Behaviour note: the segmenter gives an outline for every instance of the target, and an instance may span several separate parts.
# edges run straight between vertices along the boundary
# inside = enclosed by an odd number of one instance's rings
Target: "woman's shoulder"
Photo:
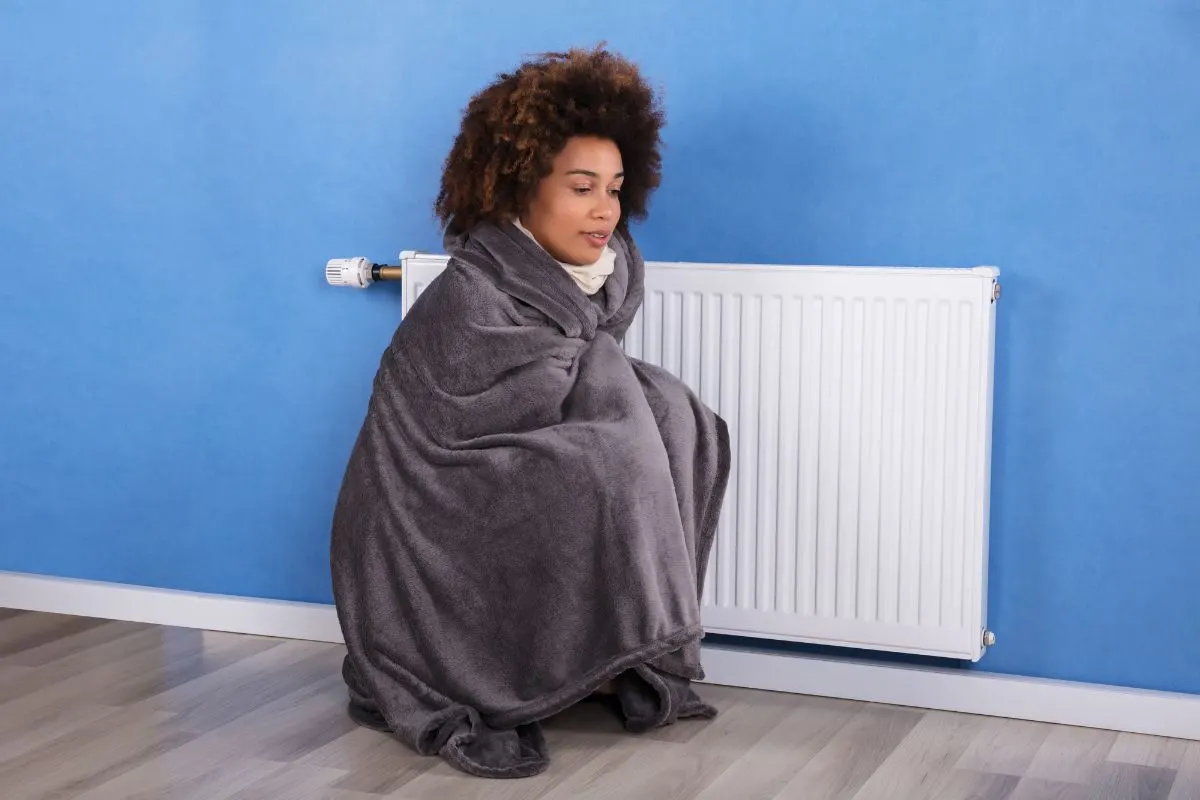
[[[501,290],[482,272],[462,260],[451,257],[442,271],[421,293],[414,302],[405,318],[406,323],[411,321],[423,324],[427,321],[444,328],[460,323],[471,324],[486,324],[490,321],[501,322],[511,316],[509,309],[513,299]]]

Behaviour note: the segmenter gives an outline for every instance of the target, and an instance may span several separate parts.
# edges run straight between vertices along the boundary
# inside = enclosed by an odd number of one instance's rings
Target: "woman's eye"
[[[585,186],[575,187],[574,190],[576,194],[583,195],[587,194],[590,190],[591,187]]]
[[[610,194],[615,197],[615,196],[619,196],[621,192],[621,188],[617,188],[613,189],[610,189]]]

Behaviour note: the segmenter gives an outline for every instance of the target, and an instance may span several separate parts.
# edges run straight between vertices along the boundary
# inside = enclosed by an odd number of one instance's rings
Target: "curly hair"
[[[535,194],[538,183],[552,171],[553,161],[573,136],[592,136],[613,141],[620,151],[625,170],[619,227],[626,230],[630,220],[645,218],[649,199],[661,180],[660,132],[665,122],[660,102],[633,63],[600,47],[544,54],[509,73],[502,73],[495,82],[474,96],[464,112],[461,128],[446,159],[434,211],[451,233],[464,233],[483,221],[498,223],[523,211]]]

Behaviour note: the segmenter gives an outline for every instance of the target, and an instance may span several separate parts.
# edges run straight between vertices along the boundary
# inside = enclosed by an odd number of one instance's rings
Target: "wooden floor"
[[[575,708],[546,724],[554,761],[547,774],[519,781],[488,781],[462,776],[435,758],[418,757],[389,737],[354,726],[344,714],[345,692],[339,676],[340,646],[0,610],[0,799],[43,798],[357,800],[385,797],[401,800],[568,799],[705,800],[885,798],[889,800],[991,798],[1200,800],[1200,744],[1144,736],[709,686],[699,690],[723,711],[712,723],[687,722],[640,737],[624,733],[615,719],[595,704]]]

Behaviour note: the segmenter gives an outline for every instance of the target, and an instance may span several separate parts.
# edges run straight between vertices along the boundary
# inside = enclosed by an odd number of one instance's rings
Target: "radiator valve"
[[[372,269],[373,265],[366,257],[355,257],[353,258],[334,258],[327,262],[325,273],[327,282],[334,286],[345,286],[362,289],[366,288],[373,282]]]
[[[334,258],[327,262],[325,272],[327,282],[331,285],[365,289],[373,283],[381,281],[398,281],[402,279],[403,267],[398,266],[374,264],[365,257]]]

